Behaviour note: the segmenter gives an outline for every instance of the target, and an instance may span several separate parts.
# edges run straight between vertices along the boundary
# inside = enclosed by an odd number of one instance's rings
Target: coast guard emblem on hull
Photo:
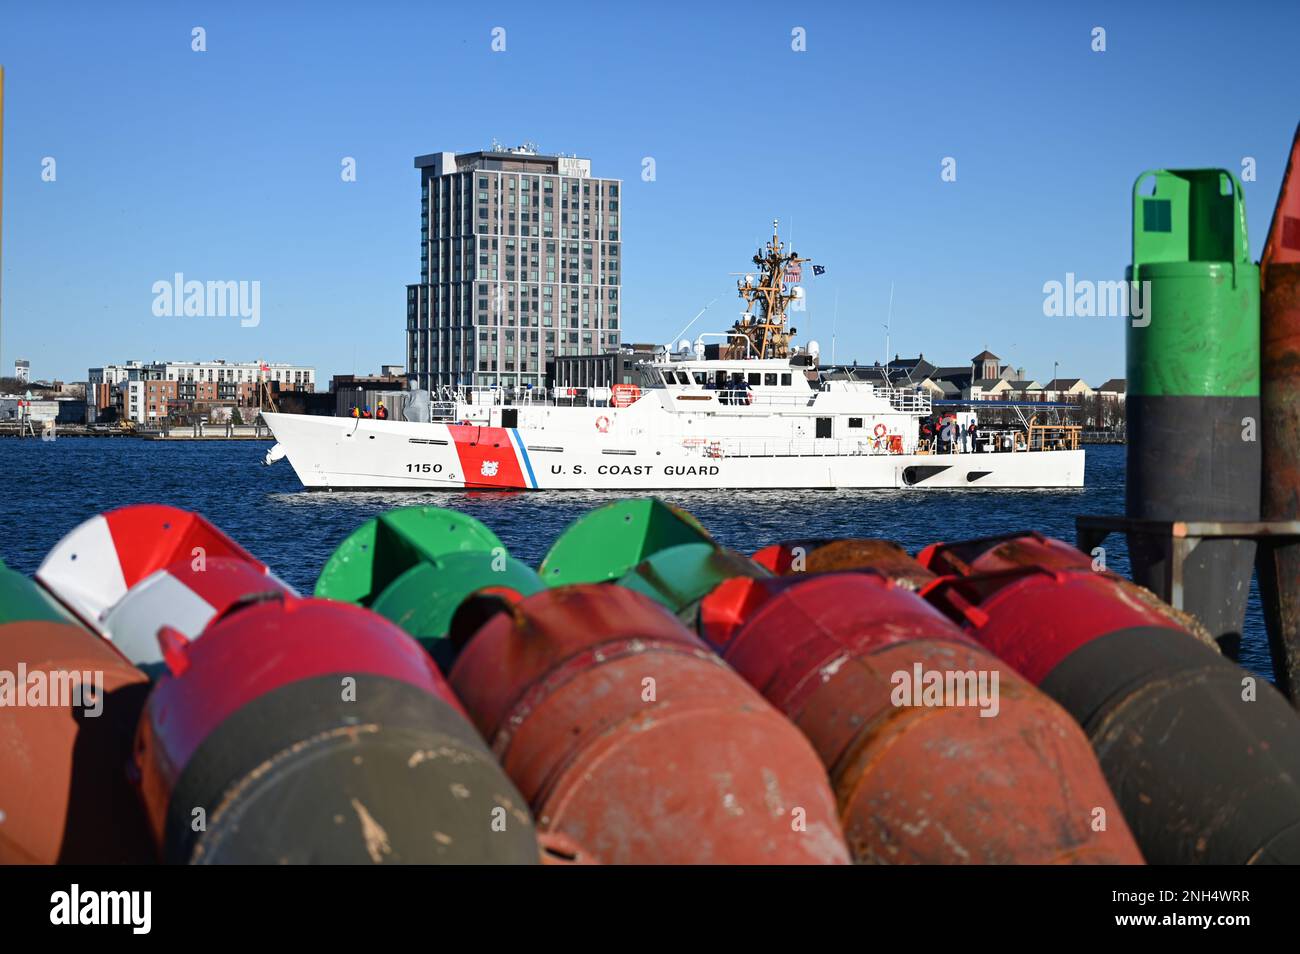
[[[484,460],[481,466],[481,476],[488,477],[495,477],[498,472],[499,462],[494,460]]]

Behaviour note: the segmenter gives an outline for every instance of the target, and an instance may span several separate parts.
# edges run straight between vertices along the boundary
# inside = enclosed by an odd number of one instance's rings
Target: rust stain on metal
[[[903,547],[893,541],[870,538],[854,538],[833,541],[810,551],[805,561],[805,570],[810,573],[870,569],[880,573],[904,589],[915,590],[935,579],[935,575],[912,558]]]
[[[1065,711],[971,641],[911,591],[876,574],[850,572],[807,577],[775,591],[725,643],[726,658],[804,731],[829,770],[845,835],[855,860],[867,863],[1142,863],[1085,736]],[[997,716],[987,719],[978,706],[943,700],[936,706],[895,700],[900,674],[909,680],[918,666],[925,674],[998,674]],[[1109,833],[1092,832],[1089,813],[1095,806],[1104,806],[1113,820]]]
[[[843,863],[849,860],[837,823],[835,803],[823,770],[805,739],[665,609],[643,595],[621,587],[585,585],[536,593],[515,605],[515,621],[490,620],[468,641],[449,676],[466,708],[533,809],[542,835],[559,833],[581,845],[591,859],[606,863]],[[804,831],[774,805],[798,805],[807,813]],[[647,676],[655,680],[654,698],[643,695]]]
[[[360,822],[367,852],[373,862],[377,864],[382,862],[385,855],[392,854],[388,836],[384,829],[370,814],[358,799],[352,797],[351,804]],[[450,844],[449,840],[444,844]]]

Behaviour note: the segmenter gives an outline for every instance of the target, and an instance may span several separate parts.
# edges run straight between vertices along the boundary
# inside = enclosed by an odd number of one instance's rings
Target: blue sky
[[[493,138],[591,157],[595,174],[623,178],[624,341],[666,341],[712,298],[718,301],[692,331],[720,329],[739,311],[733,279],[779,216],[796,249],[829,269],[808,286],[808,311],[795,322],[829,354],[833,323],[839,360],[881,358],[891,280],[895,285],[891,350],[957,364],[986,347],[1043,381],[1060,367],[1093,383],[1124,372],[1122,319],[1043,317],[1043,283],[1073,274],[1094,281],[1120,279],[1130,254],[1130,186],[1143,168],[1223,166],[1240,174],[1244,156],[1257,159],[1257,180],[1244,184],[1253,252],[1259,255],[1300,107],[1295,81],[1300,4],[1259,3],[1249,11],[1217,4],[975,4],[730,3],[451,5],[449,3],[311,3],[5,3],[0,9],[0,61],[6,68],[3,330],[0,372],[26,356],[36,377],[84,380],[87,367],[129,359],[262,359],[315,364],[319,377],[404,362],[405,285],[419,276],[419,184],[414,155],[484,148]],[[261,322],[154,317],[152,284],[178,272],[191,279],[261,281]],[[356,157],[357,182],[340,180],[342,157]],[[206,29],[207,52],[191,51],[192,27]],[[943,157],[957,159],[957,181],[940,180]],[[1090,50],[1093,27],[1106,29],[1106,52]],[[492,29],[506,28],[506,52],[491,51]],[[791,50],[792,28],[806,29],[806,52]],[[55,158],[57,180],[41,181],[43,157]],[[656,180],[641,180],[643,157],[655,158]]]

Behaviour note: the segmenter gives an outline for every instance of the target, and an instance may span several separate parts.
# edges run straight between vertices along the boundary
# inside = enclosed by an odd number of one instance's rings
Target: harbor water
[[[137,503],[162,503],[197,511],[215,523],[302,593],[310,593],[323,564],[337,545],[363,521],[396,507],[423,503],[462,510],[489,525],[515,557],[535,565],[569,522],[596,506],[626,496],[615,492],[303,492],[287,461],[268,468],[260,463],[269,442],[148,442],[127,438],[65,438],[53,440],[0,440],[0,472],[6,475],[0,501],[0,555],[11,568],[30,575],[63,535],[83,521],[112,508]],[[1089,446],[1085,487],[1078,490],[934,490],[756,491],[745,494],[728,491],[659,492],[660,497],[688,509],[725,545],[747,553],[783,539],[827,537],[879,537],[895,540],[912,552],[930,543],[1032,529],[1073,543],[1075,515],[1123,513],[1125,485],[1123,445]],[[1240,662],[1248,669],[1272,678],[1258,590],[1252,582]],[[1105,543],[1106,567],[1127,576],[1127,556],[1123,535],[1112,535]]]

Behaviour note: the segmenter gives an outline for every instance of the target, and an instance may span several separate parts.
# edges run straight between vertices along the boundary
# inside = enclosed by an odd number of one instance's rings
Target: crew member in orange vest
[[[386,420],[388,417],[388,413],[384,403],[380,401],[377,408],[376,418],[380,420]]]

